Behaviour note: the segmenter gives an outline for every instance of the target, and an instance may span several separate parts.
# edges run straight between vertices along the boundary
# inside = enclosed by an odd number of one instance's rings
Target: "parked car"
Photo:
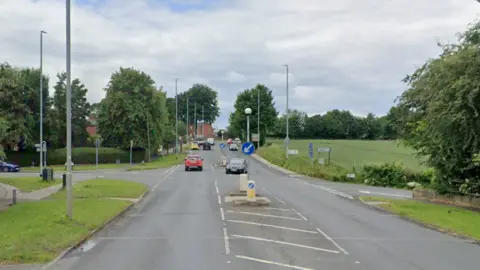
[[[234,143],[232,143],[231,145],[230,143],[229,150],[232,151],[238,151],[238,145]]]
[[[20,170],[20,166],[12,164],[2,161],[0,161],[0,171],[3,172],[19,172]]]
[[[185,157],[185,171],[189,171],[193,169],[195,169],[201,171],[203,170],[203,161],[204,159],[199,155],[188,155],[186,159]]]
[[[227,163],[226,170],[226,174],[235,173],[243,174],[244,173],[248,173],[248,165],[246,160],[245,159],[237,158],[233,158]]]

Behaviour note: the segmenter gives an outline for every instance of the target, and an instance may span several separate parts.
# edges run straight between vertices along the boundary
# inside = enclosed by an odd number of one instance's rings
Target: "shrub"
[[[365,184],[374,186],[393,187],[405,188],[409,182],[415,182],[419,183],[423,185],[429,185],[433,176],[433,172],[426,172],[422,173],[416,172],[409,170],[401,164],[393,163],[386,163],[379,165],[365,165],[361,173],[361,177]]]

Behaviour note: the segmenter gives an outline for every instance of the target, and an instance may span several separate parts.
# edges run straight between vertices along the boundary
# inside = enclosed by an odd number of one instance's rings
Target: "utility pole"
[[[71,0],[66,0],[66,71],[67,75],[66,88],[66,126],[67,132],[66,136],[67,146],[67,159],[66,186],[67,208],[67,216],[71,219],[73,216],[73,205],[72,172],[72,138],[71,115],[71,50]]]
[[[205,124],[204,113],[204,107],[202,104],[202,133],[203,139],[205,139],[204,124]]]
[[[257,96],[257,123],[258,143],[257,148],[261,147],[260,146],[260,114],[260,89],[258,89]]]
[[[288,153],[289,135],[289,79],[289,69],[288,65],[284,65],[286,68],[286,136],[285,140],[286,150],[286,159],[288,159]]]
[[[176,144],[175,153],[177,153],[179,152],[179,148],[178,144],[179,140],[178,131],[178,97],[177,86],[178,78],[176,78],[175,81],[175,92],[176,110],[176,135],[175,140]]]
[[[196,111],[197,113],[196,107],[196,103],[195,101],[194,108],[194,140],[198,139],[197,138],[197,124]]]
[[[146,116],[147,122],[146,120],[147,132],[147,136],[148,152],[148,162],[150,162],[151,155],[150,142],[150,137],[149,122],[149,118],[148,111],[146,112]]]
[[[186,125],[186,143],[188,143],[189,135],[189,99],[187,96],[187,110]]]
[[[40,32],[40,147],[41,151],[40,152],[40,175],[42,175],[43,171],[43,167],[44,163],[43,159],[44,153],[45,148],[44,150],[43,137],[43,34],[46,34],[46,32],[42,30]]]

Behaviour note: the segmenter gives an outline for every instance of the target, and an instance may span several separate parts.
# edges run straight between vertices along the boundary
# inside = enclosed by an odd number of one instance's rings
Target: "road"
[[[226,175],[223,168],[215,166],[223,153],[217,150],[199,152],[205,157],[205,168],[203,172],[185,172],[181,166],[159,172],[150,172],[149,184],[153,189],[146,198],[123,218],[113,223],[84,245],[49,268],[58,270],[149,269],[212,269],[298,269],[303,270],[316,269],[347,270],[355,269],[382,270],[430,269],[441,270],[478,268],[480,246],[413,224],[395,216],[370,208],[341,192],[335,192],[301,178],[289,177],[249,158],[249,177],[256,182],[257,192],[270,198],[273,202],[267,207],[236,207],[224,202],[224,196],[237,189],[238,175]],[[244,155],[237,152],[224,151],[223,154],[232,157]],[[142,171],[135,178],[142,178]]]

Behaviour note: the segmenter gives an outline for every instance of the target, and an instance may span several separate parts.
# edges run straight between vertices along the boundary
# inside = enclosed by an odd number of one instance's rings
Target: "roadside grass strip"
[[[468,237],[478,240],[480,240],[480,212],[476,212],[458,207],[446,205],[421,202],[412,200],[392,199],[365,196],[359,198],[365,202],[384,202],[376,205],[376,206],[398,215],[399,215],[435,228],[441,231]]]
[[[176,154],[172,154],[170,155],[164,156],[150,162],[147,162],[143,164],[139,164],[127,169],[128,171],[149,170],[164,168],[166,168],[183,163],[186,155],[185,154],[181,154],[175,155]]]
[[[81,182],[75,184],[73,188],[73,194],[75,198],[137,198],[147,191],[148,188],[144,185],[139,183],[126,181],[122,180],[106,179],[95,179]],[[48,197],[57,199],[64,198],[66,197],[65,190],[63,190]]]
[[[0,182],[15,187],[22,192],[30,192],[49,187],[55,185],[60,184],[60,181],[56,178],[55,181],[42,181],[40,177],[36,176],[20,177],[11,176],[3,177],[4,176],[0,177]]]
[[[124,163],[123,164],[108,163],[104,164],[98,164],[98,168],[95,164],[76,164],[72,167],[73,171],[89,171],[99,169],[125,169],[129,166],[128,165]],[[51,165],[46,167],[54,170],[54,172],[62,172],[66,170],[66,169],[65,165]],[[23,172],[40,172],[40,171],[39,167],[22,167],[21,170]]]

